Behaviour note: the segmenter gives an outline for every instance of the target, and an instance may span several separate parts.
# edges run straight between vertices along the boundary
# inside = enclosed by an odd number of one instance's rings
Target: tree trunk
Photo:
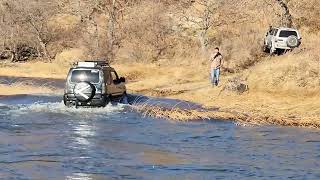
[[[201,30],[201,32],[199,34],[199,39],[201,47],[201,55],[205,58],[207,55],[208,48],[207,50],[208,43],[207,30]]]
[[[293,26],[293,20],[292,16],[290,12],[290,10],[287,3],[283,0],[276,0],[283,10],[284,11],[283,16],[281,20],[281,24],[290,28]]]
[[[93,48],[92,57],[96,59],[97,59],[103,58],[103,54],[104,55],[106,54],[102,51],[104,50],[100,48],[99,39],[99,34],[98,25],[96,21],[94,19],[93,22],[92,22],[95,29],[94,31],[93,38]]]
[[[107,34],[108,32],[107,37],[108,55],[108,59],[109,63],[114,61],[114,33],[115,15],[115,8],[116,0],[112,0],[112,5],[109,14],[108,29]]]
[[[51,61],[51,57],[50,57],[48,52],[46,42],[45,44],[39,35],[37,37],[40,45],[43,56],[47,61],[49,58],[50,63]]]
[[[15,56],[16,58],[15,53],[14,51],[13,51],[11,51],[11,55],[10,62],[15,62],[16,60]]]

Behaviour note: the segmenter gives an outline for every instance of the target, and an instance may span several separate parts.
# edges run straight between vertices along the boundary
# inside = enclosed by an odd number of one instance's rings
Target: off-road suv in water
[[[103,61],[85,61],[83,62],[74,63],[74,67],[71,68],[68,74],[66,81],[64,96],[64,104],[67,106],[92,106],[103,107],[107,105],[112,98],[126,97],[125,77],[119,77],[116,71],[110,65]]]
[[[300,46],[301,42],[301,38],[299,33],[298,30],[292,28],[276,27],[270,27],[270,28],[266,35],[263,48],[265,52],[269,52],[271,54],[275,53],[280,54],[287,50],[290,50]]]

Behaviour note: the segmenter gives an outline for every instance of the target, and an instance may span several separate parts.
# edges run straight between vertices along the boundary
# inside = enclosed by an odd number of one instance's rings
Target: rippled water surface
[[[133,111],[126,105],[115,105],[97,109],[79,109],[65,108],[58,96],[13,96],[0,98],[0,179],[34,179],[39,180],[48,179],[85,180],[108,179],[156,179],[173,180],[190,179],[194,180],[211,179],[320,179],[320,130],[318,130],[264,126],[260,127],[247,127],[238,126],[231,122],[214,120],[184,123],[174,123],[166,120],[144,117]]]

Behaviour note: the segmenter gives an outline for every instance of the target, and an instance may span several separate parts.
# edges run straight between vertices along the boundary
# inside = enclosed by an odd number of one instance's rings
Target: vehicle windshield
[[[287,37],[292,36],[292,35],[297,37],[297,32],[295,31],[281,31],[279,35],[279,37]]]
[[[99,81],[99,70],[95,70],[93,69],[91,70],[73,70],[71,76],[71,82],[77,83],[81,82],[85,82],[98,83]]]

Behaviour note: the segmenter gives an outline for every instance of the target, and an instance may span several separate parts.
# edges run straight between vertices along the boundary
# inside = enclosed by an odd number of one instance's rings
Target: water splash
[[[102,116],[114,114],[122,112],[125,109],[126,105],[120,104],[116,105],[112,105],[110,104],[103,108],[83,108],[67,107],[62,103],[64,102],[57,102],[53,103],[36,103],[25,105],[27,104],[22,104],[13,106],[13,105],[9,106],[10,109],[8,113],[9,113],[16,116],[20,116],[25,114],[36,113],[51,113],[64,114],[73,116],[77,115],[78,116],[89,117],[98,116]]]

